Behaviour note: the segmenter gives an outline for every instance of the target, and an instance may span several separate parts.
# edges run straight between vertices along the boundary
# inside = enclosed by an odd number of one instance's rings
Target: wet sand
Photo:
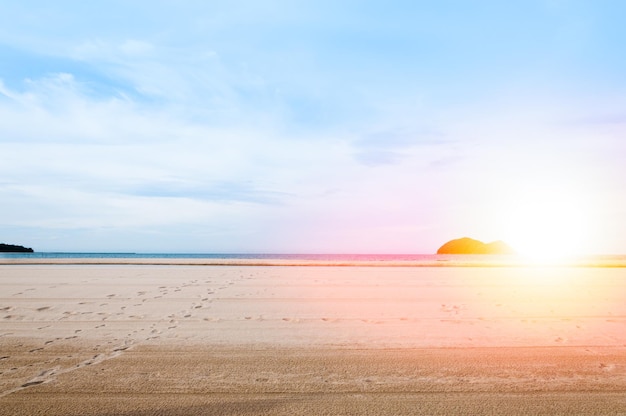
[[[2,264],[0,268],[0,415],[49,415],[338,414],[582,414],[603,415],[626,414],[626,268],[525,268],[273,266],[133,265]]]

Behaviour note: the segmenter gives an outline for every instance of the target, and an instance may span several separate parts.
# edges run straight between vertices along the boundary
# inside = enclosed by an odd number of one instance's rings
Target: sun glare
[[[578,198],[567,195],[560,190],[551,192],[534,192],[530,195],[526,195],[516,200],[514,205],[508,209],[505,228],[506,240],[519,254],[533,260],[557,260],[583,254],[588,250],[590,244],[587,240],[589,216],[585,204]]]

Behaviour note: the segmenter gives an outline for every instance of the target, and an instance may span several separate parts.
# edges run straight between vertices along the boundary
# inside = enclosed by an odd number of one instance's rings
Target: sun
[[[590,227],[590,214],[588,206],[582,195],[577,195],[564,189],[542,189],[517,195],[509,202],[509,207],[504,210],[504,231],[506,240],[520,255],[538,260],[546,260],[559,259],[584,254],[589,250],[588,232]]]

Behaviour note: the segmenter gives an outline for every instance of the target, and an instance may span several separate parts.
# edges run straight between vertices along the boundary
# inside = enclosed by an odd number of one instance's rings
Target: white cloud
[[[286,136],[270,128],[259,129],[213,126],[175,117],[161,109],[118,98],[91,97],[82,85],[66,74],[29,83],[29,89],[19,94],[10,92],[13,101],[0,106],[2,130],[16,133],[15,139],[0,141],[0,173],[5,181],[0,186],[0,196],[5,203],[0,208],[0,215],[7,225],[55,230],[61,234],[70,230],[134,229],[138,235],[170,227],[197,227],[209,235],[215,232],[224,233],[225,246],[247,235],[246,239],[279,250],[289,250],[283,239],[277,239],[275,243],[261,242],[266,234],[289,236],[298,231],[319,235],[319,226],[329,227],[326,237],[336,239],[336,249],[348,248],[347,241],[361,234],[357,227],[368,222],[381,229],[397,229],[402,218],[412,217],[422,204],[414,194],[428,193],[430,187],[415,170],[416,162],[425,167],[439,152],[431,151],[428,156],[405,154],[409,163],[371,171],[354,161],[353,136],[334,134],[329,137],[300,137]],[[306,251],[318,243],[302,241],[299,248]],[[392,201],[397,207],[390,210],[384,207]],[[385,218],[388,214],[394,218],[391,224]]]

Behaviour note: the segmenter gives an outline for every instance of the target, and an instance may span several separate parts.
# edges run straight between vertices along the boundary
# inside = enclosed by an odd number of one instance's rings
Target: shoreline
[[[221,266],[292,267],[392,267],[431,268],[435,267],[498,268],[514,267],[519,268],[563,267],[598,268],[626,268],[626,258],[622,256],[604,256],[564,260],[542,261],[533,261],[518,257],[467,257],[462,256],[449,256],[439,259],[417,260],[298,260],[276,258],[276,259],[186,258],[160,258],[156,257],[128,258],[121,257],[117,258],[96,257],[92,258],[76,258],[72,257],[54,258],[0,257],[0,266],[5,265],[128,265],[166,266]]]

